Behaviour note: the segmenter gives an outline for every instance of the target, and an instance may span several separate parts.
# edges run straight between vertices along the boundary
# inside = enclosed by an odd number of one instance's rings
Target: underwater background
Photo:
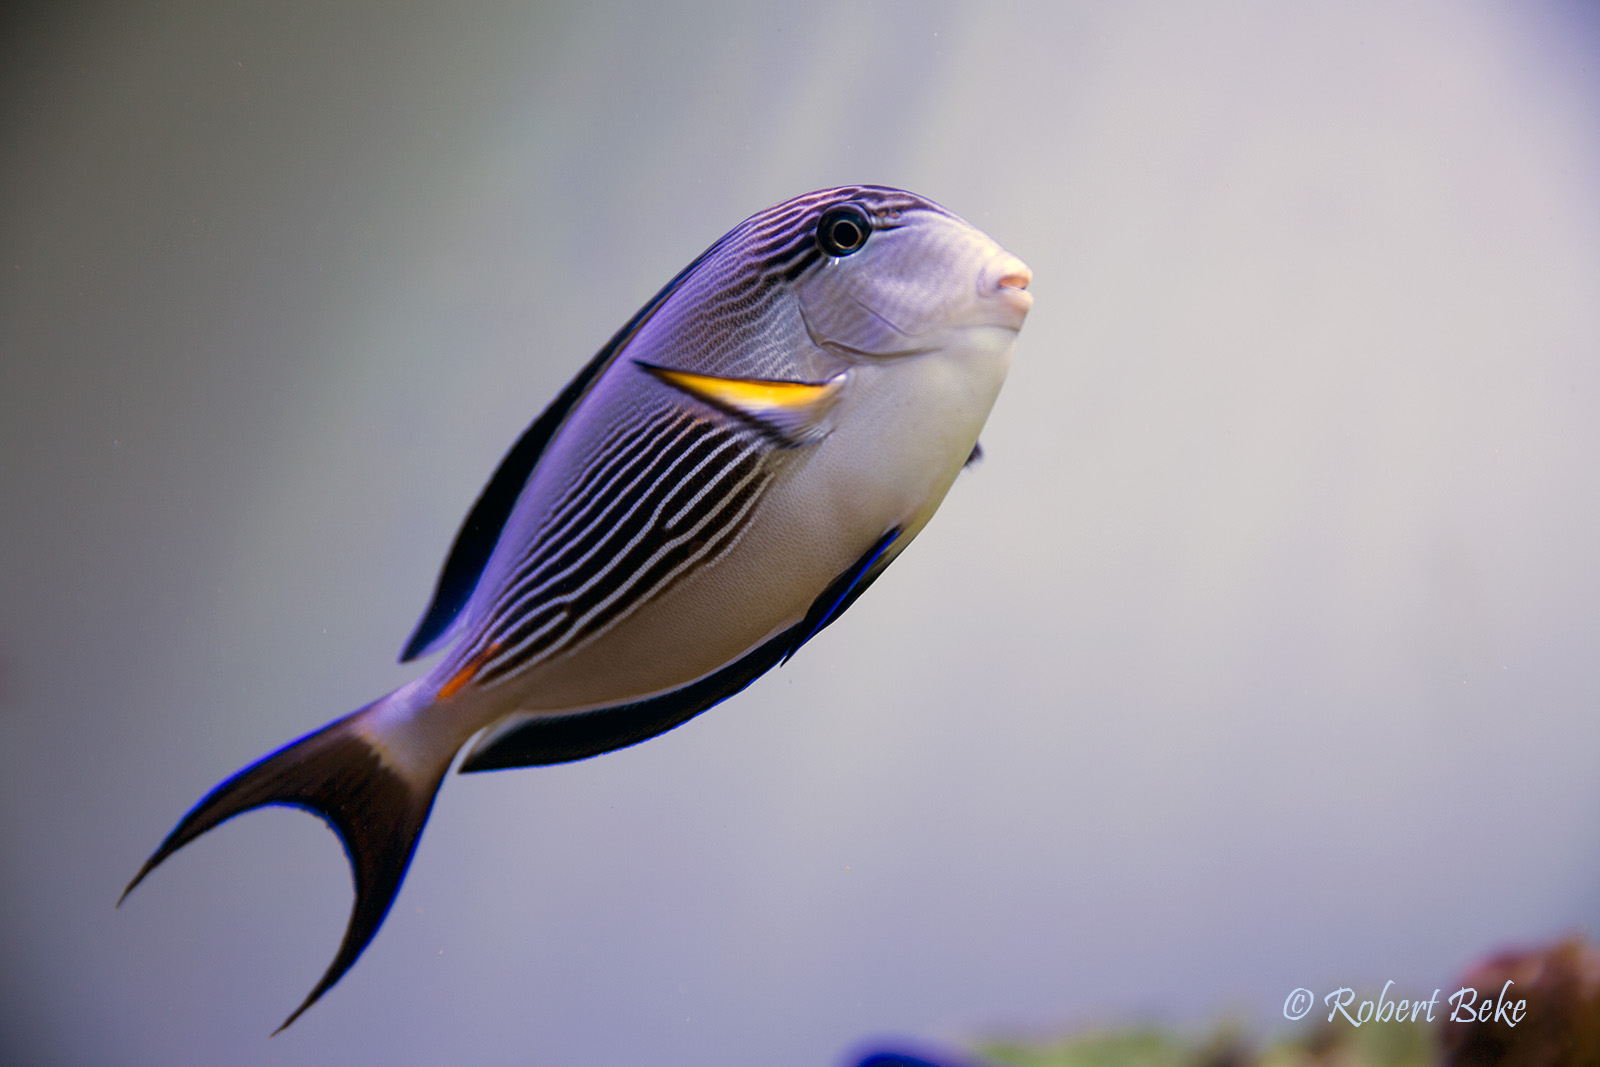
[[[883,1034],[954,1043],[1140,1022],[1205,1030],[1219,1015],[1270,1033],[1295,988],[1429,995],[1497,946],[1549,941],[1600,922],[1600,12],[1589,3],[1036,3],[38,4],[8,12],[0,39],[0,1061],[38,1064],[387,1063],[829,1065]],[[462,517],[507,447],[610,334],[705,246],[747,215],[804,190],[857,181],[903,186],[942,202],[1028,262],[1036,299],[983,447],[918,542],[839,623],[750,690],[658,740],[576,765],[447,779],[395,910],[357,968],[285,1034],[266,1038],[326,966],[348,915],[350,877],[335,838],[305,813],[279,808],[238,818],[168,862],[115,911],[120,889],[191,803],[243,764],[414,676],[396,662]]]

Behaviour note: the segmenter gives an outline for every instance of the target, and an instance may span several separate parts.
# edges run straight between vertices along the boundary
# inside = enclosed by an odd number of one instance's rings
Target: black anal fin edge
[[[470,752],[459,768],[460,773],[475,773],[577,761],[642,742],[674,728],[746,688],[761,675],[790,659],[799,648],[842,614],[885,568],[877,564],[902,531],[897,527],[884,534],[857,562],[840,575],[815,599],[803,620],[719,671],[681,688],[646,700],[568,715],[528,719],[483,747]]]

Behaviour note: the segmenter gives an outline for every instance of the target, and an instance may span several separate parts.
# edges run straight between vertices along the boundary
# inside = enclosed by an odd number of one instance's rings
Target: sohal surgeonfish
[[[575,377],[514,445],[471,509],[447,557],[431,604],[402,653],[405,661],[444,648],[434,667],[399,689],[264,758],[218,786],[188,813],[133,878],[129,891],[178,848],[236,814],[271,803],[301,806],[326,819],[347,849],[356,900],[342,944],[327,971],[284,1027],[340,979],[370,942],[398,892],[440,782],[463,744],[478,736],[459,769],[470,772],[577,761],[665,732],[737,692],[786,659],[846,610],[922,529],[977,448],[977,438],[1009,368],[1014,341],[1032,302],[1029,268],[967,222],[920,196],[890,188],[862,186],[811,192],[754,215],[717,241],[652,298]]]

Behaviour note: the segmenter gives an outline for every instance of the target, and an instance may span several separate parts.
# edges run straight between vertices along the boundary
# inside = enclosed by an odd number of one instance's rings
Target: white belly
[[[904,530],[891,551],[897,554],[928,521],[970,454],[1007,371],[1016,334],[1012,330],[988,327],[951,331],[951,345],[917,355],[855,364],[828,436],[815,445],[776,454],[780,469],[739,541],[714,562],[686,578],[587,645],[538,665],[517,678],[505,710],[562,712],[614,704],[671,690],[714,671],[802,619],[816,597],[892,527]]]

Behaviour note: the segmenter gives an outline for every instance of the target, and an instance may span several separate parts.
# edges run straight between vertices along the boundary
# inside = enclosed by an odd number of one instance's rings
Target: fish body
[[[1013,343],[1031,302],[1028,268],[983,233],[931,202],[901,190],[861,185],[806,194],[751,217],[714,244],[639,312],[581,372],[508,454],[463,525],[404,660],[444,647],[444,654],[422,677],[241,771],[199,802],[148,861],[128,890],[176,849],[234,814],[269,803],[299,804],[324,817],[342,838],[356,878],[356,903],[339,955],[287,1026],[353,965],[392,904],[441,779],[458,751],[476,735],[463,772],[562,762],[622,747],[669,729],[733,693],[788,657],[847,608],[921,530],[970,456],[1009,367]]]

